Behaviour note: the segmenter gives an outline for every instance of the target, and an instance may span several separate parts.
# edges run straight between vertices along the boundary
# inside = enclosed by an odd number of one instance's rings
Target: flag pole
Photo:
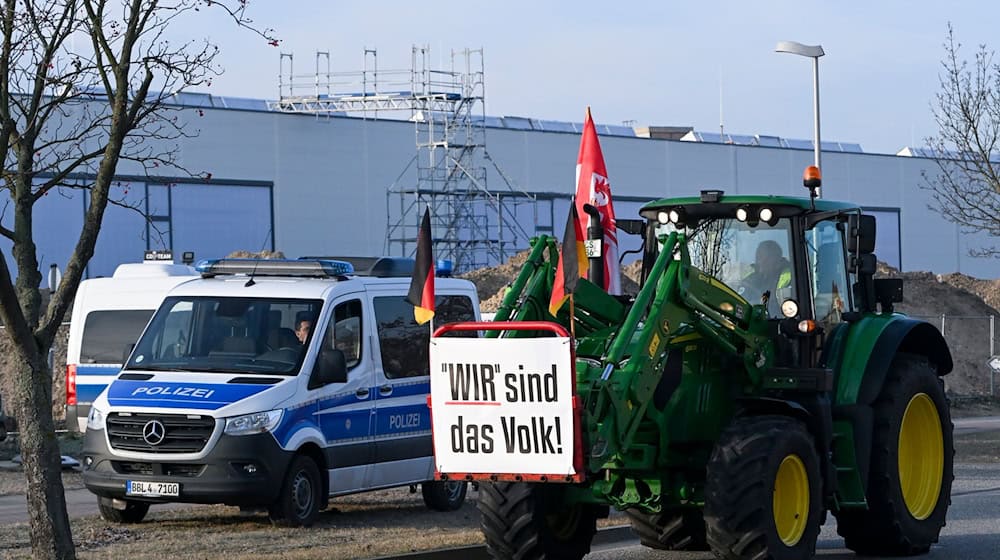
[[[575,318],[574,305],[574,294],[572,291],[569,295],[569,318],[571,339],[575,340],[575,323],[574,316]]]

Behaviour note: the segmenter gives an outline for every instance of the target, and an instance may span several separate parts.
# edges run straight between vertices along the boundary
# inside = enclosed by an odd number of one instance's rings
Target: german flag
[[[432,253],[430,218],[429,208],[427,208],[421,222],[418,234],[415,261],[407,300],[414,305],[414,316],[417,323],[421,325],[432,319],[435,313],[434,270],[434,261]]]
[[[586,263],[587,259],[583,241],[583,235],[574,200],[571,205],[561,248],[549,306],[549,313],[554,316],[575,290],[579,279],[585,276],[586,270],[581,268],[580,263]]]

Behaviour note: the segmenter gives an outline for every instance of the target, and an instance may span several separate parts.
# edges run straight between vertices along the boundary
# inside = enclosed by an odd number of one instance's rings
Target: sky
[[[344,72],[364,69],[364,48],[377,49],[380,70],[410,69],[412,45],[428,45],[439,68],[450,68],[450,51],[469,47],[484,50],[486,114],[580,122],[589,104],[598,123],[617,124],[632,120],[636,126],[690,126],[700,131],[718,132],[721,112],[725,132],[811,139],[813,134],[812,60],[773,51],[782,39],[823,46],[826,55],[820,59],[821,139],[860,143],[866,152],[894,153],[906,146],[925,146],[925,138],[938,133],[930,107],[934,101],[949,22],[962,45],[960,55],[971,60],[980,44],[1000,49],[995,23],[1000,20],[1000,3],[986,0],[945,2],[881,0],[797,1],[624,1],[412,1],[346,2],[330,0],[251,0],[249,13],[258,26],[273,28],[281,42],[278,48],[216,16],[190,18],[181,32],[213,41],[222,48],[218,61],[226,71],[205,90],[211,94],[273,99],[278,96],[279,53],[293,53],[297,72],[313,72],[316,51],[330,52],[332,71]]]

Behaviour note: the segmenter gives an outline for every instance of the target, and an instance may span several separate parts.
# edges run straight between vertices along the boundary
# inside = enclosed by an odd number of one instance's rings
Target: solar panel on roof
[[[781,140],[778,136],[760,135],[756,135],[757,145],[761,146],[772,147],[781,147]]]
[[[843,151],[853,153],[863,153],[863,150],[860,144],[856,143],[845,143],[841,142],[840,144]]]
[[[504,116],[502,119],[504,127],[511,129],[524,130],[533,130],[530,119],[520,117]]]
[[[631,137],[635,136],[634,128],[620,125],[607,125],[606,127],[609,135],[618,136]]]
[[[260,99],[256,99],[233,97],[225,97],[221,98],[217,98],[226,108],[242,110],[263,111],[267,111],[267,102]]]
[[[740,145],[756,145],[756,138],[752,136],[748,135],[734,135],[729,135],[729,143]]]
[[[174,102],[180,105],[192,107],[214,107],[211,98],[211,94],[203,93],[185,92],[173,93]]]
[[[539,127],[540,130],[557,132],[567,132],[571,133],[575,132],[575,128],[572,123],[563,121],[539,120],[535,122]]]
[[[822,141],[822,139],[820,143],[822,151],[842,151],[839,142],[829,141]]]
[[[813,143],[809,140],[793,139],[783,138],[783,142],[787,148],[798,149],[802,149],[813,150]]]

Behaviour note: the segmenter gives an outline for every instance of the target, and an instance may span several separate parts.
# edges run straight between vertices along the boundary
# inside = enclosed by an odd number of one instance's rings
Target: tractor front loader
[[[936,327],[892,311],[903,295],[900,279],[875,279],[875,221],[854,205],[810,198],[730,195],[705,190],[700,197],[657,200],[641,209],[644,236],[642,286],[634,298],[612,296],[582,278],[571,300],[552,317],[548,310],[557,259],[556,240],[544,236],[534,239],[531,254],[492,323],[444,325],[432,340],[432,414],[438,479],[481,480],[479,503],[487,548],[498,559],[579,559],[589,552],[597,521],[613,507],[626,513],[643,545],[666,550],[710,549],[719,559],[812,559],[821,525],[831,511],[847,547],[861,554],[910,555],[926,552],[944,526],[953,476],[952,424],[941,378],[953,368],[949,349]],[[485,337],[456,339],[446,336],[448,330],[482,330]]]

